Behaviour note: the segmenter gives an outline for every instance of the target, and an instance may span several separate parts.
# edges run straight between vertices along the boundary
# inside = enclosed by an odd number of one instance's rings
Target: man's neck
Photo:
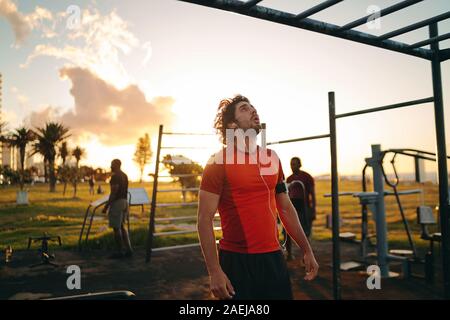
[[[297,175],[300,174],[300,169],[296,170],[295,171],[294,169],[293,174]]]

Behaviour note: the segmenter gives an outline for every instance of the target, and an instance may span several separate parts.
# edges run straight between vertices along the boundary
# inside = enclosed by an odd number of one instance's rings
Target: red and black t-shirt
[[[276,185],[284,181],[283,171],[278,157],[274,151],[268,149],[267,153],[270,163],[265,160],[261,162],[258,151],[252,154],[240,151],[234,148],[234,159],[245,158],[245,164],[239,164],[234,161],[225,161],[225,148],[211,158],[204,170],[200,189],[209,192],[220,195],[218,210],[220,216],[223,236],[219,243],[222,250],[243,253],[265,253],[279,250],[280,246],[278,238],[277,217],[278,213],[276,205],[275,192]],[[224,159],[218,163],[214,159]],[[255,159],[256,153],[256,160],[250,161],[251,156]],[[261,170],[268,167],[272,170]]]

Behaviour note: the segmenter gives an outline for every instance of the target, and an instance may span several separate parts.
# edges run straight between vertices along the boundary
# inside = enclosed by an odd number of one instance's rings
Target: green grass
[[[28,237],[35,237],[40,236],[45,232],[51,235],[61,235],[65,249],[77,246],[80,229],[87,206],[92,201],[98,199],[100,195],[89,195],[87,184],[80,184],[78,189],[77,198],[72,198],[72,190],[69,186],[65,197],[62,193],[62,185],[57,185],[57,193],[48,193],[48,185],[42,185],[28,186],[30,205],[26,206],[17,206],[15,202],[17,187],[0,187],[0,250],[10,244],[15,250],[26,248]],[[317,219],[314,226],[313,239],[318,240],[331,240],[331,231],[325,228],[326,215],[331,213],[331,198],[326,198],[322,195],[330,192],[330,181],[317,181]],[[399,212],[393,196],[386,198],[386,205],[390,246],[407,248],[407,240]],[[149,205],[146,205],[142,214],[140,207],[131,207],[131,240],[136,247],[145,245],[148,224]],[[340,212],[343,219],[341,231],[350,231],[359,234],[360,229],[359,220],[348,221],[348,217],[360,214],[360,207],[357,199],[350,197],[340,197]],[[108,248],[113,246],[113,238],[106,219],[96,219],[92,226],[90,239],[87,246],[93,248]],[[403,205],[418,247],[424,248],[429,244],[419,239],[420,229],[416,222],[415,208],[422,203],[419,195],[402,196]],[[198,242],[197,233],[192,234],[157,237],[154,241],[155,247]],[[438,202],[437,186],[430,184],[421,185],[410,184],[401,186],[399,190],[424,188],[425,192],[424,203],[434,208]],[[196,207],[174,207],[169,208],[158,208],[156,217],[189,216],[196,216]],[[172,193],[159,193],[157,202],[182,202],[180,192]],[[352,181],[341,181],[339,185],[340,191],[361,191],[361,183]],[[181,226],[168,222],[158,224],[157,231],[171,231],[182,230]],[[129,187],[144,187],[151,196],[152,183],[131,183]],[[159,183],[159,189],[179,189],[179,185],[172,183]],[[374,226],[369,213],[370,229],[374,233]],[[103,188],[107,193],[110,187],[104,183]],[[96,217],[106,217],[98,211]],[[189,194],[188,201],[196,201]],[[195,219],[189,223],[195,226]],[[189,222],[182,221],[184,226]]]

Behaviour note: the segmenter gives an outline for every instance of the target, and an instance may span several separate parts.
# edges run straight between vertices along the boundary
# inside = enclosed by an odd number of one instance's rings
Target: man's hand
[[[319,266],[312,252],[308,252],[310,253],[305,253],[304,258],[304,260],[306,275],[304,278],[306,281],[310,281],[314,279],[317,275],[318,273]]]
[[[210,287],[211,291],[216,298],[223,300],[228,299],[232,299],[232,298],[235,294],[234,288],[233,287],[230,281],[226,275],[222,270],[220,270],[210,276]]]

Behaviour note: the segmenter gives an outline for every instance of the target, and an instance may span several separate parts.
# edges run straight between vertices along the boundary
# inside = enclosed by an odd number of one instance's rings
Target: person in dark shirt
[[[117,247],[117,252],[110,257],[114,258],[131,257],[133,253],[127,229],[125,225],[129,212],[128,199],[128,177],[121,169],[121,161],[118,159],[114,159],[111,163],[112,176],[110,182],[111,192],[108,200],[103,210],[104,213],[108,212],[109,221],[109,225],[114,231],[114,236]],[[123,247],[125,247],[125,252],[123,252]]]
[[[301,159],[297,157],[293,157],[290,164],[293,174],[288,177],[286,181],[289,185],[289,197],[297,212],[302,226],[307,237],[310,238],[312,230],[312,224],[316,217],[316,209],[315,186],[314,178],[306,172],[301,170],[302,164]],[[288,260],[292,259],[292,243],[290,237],[286,236],[286,247],[288,255]]]
[[[90,195],[94,195],[94,188],[95,184],[94,177],[95,176],[91,175],[88,182],[89,182],[89,193]]]

